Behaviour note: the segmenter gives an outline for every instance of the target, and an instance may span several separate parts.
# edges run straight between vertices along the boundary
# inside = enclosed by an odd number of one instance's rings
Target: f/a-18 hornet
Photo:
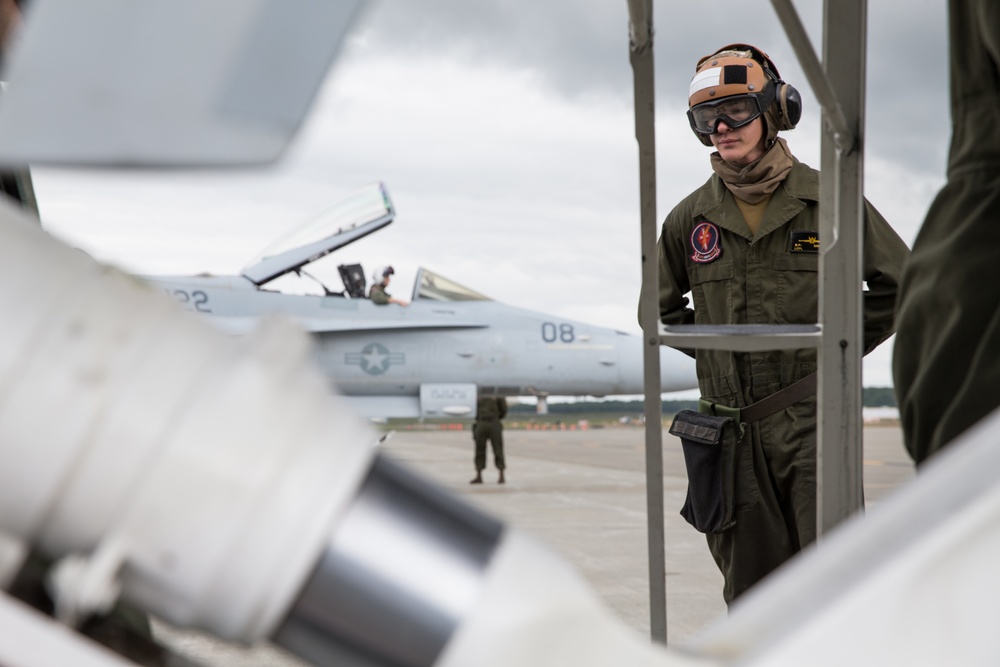
[[[290,273],[308,276],[303,267],[393,222],[395,211],[384,185],[373,183],[344,198],[314,219],[273,244],[235,276],[158,276],[146,278],[167,290],[190,310],[206,315],[229,332],[245,333],[261,316],[284,313],[315,337],[318,363],[362,415],[374,418],[397,417],[474,416],[477,390],[507,396],[536,396],[543,403],[549,395],[590,396],[642,394],[642,339],[627,333],[503,304],[427,269],[418,270],[409,307],[378,305],[366,297],[366,278],[360,264],[338,266],[344,289],[336,292],[323,285],[323,295],[288,294],[274,289],[275,280]],[[696,387],[693,360],[675,350],[661,348],[662,391],[666,392]]]

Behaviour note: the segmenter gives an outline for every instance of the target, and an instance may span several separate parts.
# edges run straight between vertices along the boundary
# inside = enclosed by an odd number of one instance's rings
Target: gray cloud
[[[381,0],[374,5],[358,28],[366,49],[398,54],[434,52],[484,66],[496,63],[535,72],[553,91],[575,98],[605,94],[630,102],[632,81],[627,48],[628,13],[625,0],[554,0],[550,2],[511,3],[500,0],[427,0],[417,3],[405,0]],[[872,0],[869,4],[867,147],[872,151],[926,173],[941,174],[948,132],[946,34],[946,11],[942,3],[922,3],[918,7],[908,0]],[[771,4],[764,1],[737,3],[702,0],[698,2],[657,4],[655,49],[658,105],[672,108],[684,104],[688,82],[698,58],[731,42],[748,42],[768,51],[785,78],[805,95],[807,113],[818,113],[817,105]],[[822,47],[822,19],[820,3],[798,2],[798,11],[818,52]]]
[[[428,0],[417,2],[402,0],[380,0],[372,6],[359,27],[359,37],[369,49],[389,53],[407,54],[435,52],[459,59],[471,65],[501,64],[505,66],[530,70],[539,73],[549,86],[570,96],[598,91],[624,95],[629,92],[629,78],[627,34],[628,16],[625,0],[610,2],[603,0],[554,0],[550,2],[507,2],[503,0]]]
[[[867,146],[872,153],[887,156],[910,172],[926,176],[942,177],[950,129],[948,94],[947,13],[945,3],[921,3],[919,7],[904,0],[881,0],[874,2],[870,13],[867,94]]]

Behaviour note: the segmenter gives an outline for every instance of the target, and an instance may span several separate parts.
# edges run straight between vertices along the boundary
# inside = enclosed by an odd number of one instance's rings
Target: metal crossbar
[[[752,352],[783,349],[798,349],[820,347],[822,331],[820,325],[751,325],[665,325],[660,340],[661,344],[677,348],[716,349],[744,352]]]

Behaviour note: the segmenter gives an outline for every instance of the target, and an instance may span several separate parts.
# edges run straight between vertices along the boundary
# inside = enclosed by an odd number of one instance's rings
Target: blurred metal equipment
[[[270,162],[277,158],[298,129],[349,28],[362,7],[362,0],[319,2],[311,0],[172,0],[168,2],[36,0],[30,3],[23,33],[2,78],[11,84],[0,108],[0,163],[8,165],[41,164],[124,166],[227,166]]]

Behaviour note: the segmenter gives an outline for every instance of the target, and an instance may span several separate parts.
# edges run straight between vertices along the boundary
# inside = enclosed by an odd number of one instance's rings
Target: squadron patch
[[[709,263],[718,258],[722,252],[720,233],[716,225],[708,221],[704,221],[695,226],[691,234],[690,240],[693,253],[690,258],[697,263]]]
[[[789,241],[789,251],[793,253],[819,253],[819,238],[817,232],[802,230],[794,230],[790,232]]]

